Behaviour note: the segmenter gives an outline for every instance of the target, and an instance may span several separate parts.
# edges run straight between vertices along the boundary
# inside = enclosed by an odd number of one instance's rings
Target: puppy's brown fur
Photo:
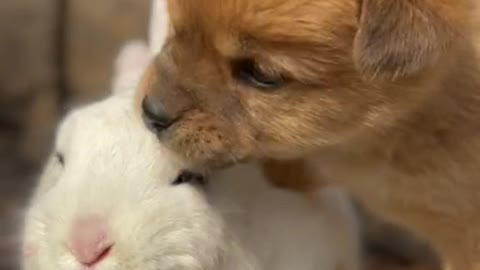
[[[163,50],[150,67],[140,93],[161,104],[168,116],[177,121],[158,136],[195,165],[221,166],[251,158],[287,159],[304,158],[318,167],[326,180],[343,184],[375,210],[392,220],[406,225],[427,238],[438,250],[453,269],[480,269],[480,218],[476,216],[480,205],[480,72],[471,20],[474,0],[206,0],[201,1],[177,0],[169,2],[171,32]],[[279,81],[282,85],[273,89],[260,89],[237,74],[245,68],[244,62],[254,63],[256,72]]]

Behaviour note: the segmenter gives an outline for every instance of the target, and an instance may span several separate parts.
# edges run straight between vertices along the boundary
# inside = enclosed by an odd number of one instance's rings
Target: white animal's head
[[[202,180],[183,175],[181,163],[144,129],[129,103],[129,97],[112,97],[105,101],[73,112],[65,120],[59,130],[55,152],[49,162],[28,216],[26,232],[26,244],[30,252],[26,269],[44,270],[65,269],[81,269],[82,265],[93,265],[105,255],[104,261],[96,269],[145,269],[212,269],[221,257],[223,239],[221,219],[211,210],[202,190]]]
[[[159,143],[152,133],[146,130],[134,107],[132,93],[116,95],[105,100],[73,111],[64,120],[58,130],[55,149],[46,167],[26,217],[23,261],[25,270],[79,270],[83,269],[118,270],[219,269],[225,252],[224,225],[220,215],[210,205],[204,193],[202,179],[192,174],[183,173],[181,161]]]

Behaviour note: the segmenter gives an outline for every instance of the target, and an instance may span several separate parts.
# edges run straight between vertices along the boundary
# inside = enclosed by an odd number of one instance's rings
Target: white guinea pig
[[[332,189],[325,189],[310,197],[277,189],[267,184],[259,167],[254,164],[243,165],[217,173],[206,178],[184,171],[184,164],[171,152],[160,144],[158,139],[144,127],[138,113],[134,108],[132,91],[112,95],[103,101],[74,110],[64,120],[58,130],[55,149],[39,182],[25,220],[23,262],[23,270],[80,270],[87,269],[110,270],[292,270],[359,270],[361,256],[357,218],[346,195]]]

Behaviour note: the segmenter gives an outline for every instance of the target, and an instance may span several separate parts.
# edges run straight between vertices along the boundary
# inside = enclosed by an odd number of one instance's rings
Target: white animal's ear
[[[149,28],[149,45],[142,41],[130,41],[122,47],[119,54],[116,58],[113,79],[112,92],[115,93],[135,91],[136,88],[144,72],[153,56],[159,53],[166,39],[168,30],[168,5],[167,0],[152,0],[152,8]]]
[[[169,19],[168,12],[168,4],[167,0],[152,0],[152,8],[150,20],[149,39],[149,44],[152,55],[159,53],[165,42],[168,32],[168,23]]]
[[[121,48],[114,65],[114,72],[112,84],[112,92],[117,93],[129,91],[135,91],[138,84],[151,59],[150,51],[148,45],[143,41],[134,40],[127,43]]]

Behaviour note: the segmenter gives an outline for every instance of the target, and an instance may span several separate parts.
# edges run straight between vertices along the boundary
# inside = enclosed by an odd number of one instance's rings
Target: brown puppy
[[[394,221],[408,226],[427,238],[438,250],[453,270],[480,269],[480,218],[476,215],[480,208],[480,74],[471,19],[475,0],[176,0],[169,2],[171,30],[163,50],[150,67],[140,91],[146,122],[158,133],[159,137],[195,165],[208,166],[223,166],[246,159],[255,158],[289,159],[302,158],[315,164],[326,180],[342,183],[373,209]]]

